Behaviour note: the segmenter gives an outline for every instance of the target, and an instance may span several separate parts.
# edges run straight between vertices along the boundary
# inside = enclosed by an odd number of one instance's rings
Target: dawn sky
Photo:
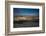
[[[17,16],[21,15],[19,16],[39,16],[39,9],[27,8],[13,8],[13,12],[15,13],[13,13],[15,17],[17,14]]]

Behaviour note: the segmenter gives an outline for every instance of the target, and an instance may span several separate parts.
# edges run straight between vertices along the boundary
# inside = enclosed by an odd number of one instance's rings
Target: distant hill
[[[15,16],[14,19],[14,21],[26,20],[38,20],[39,18],[39,16]]]

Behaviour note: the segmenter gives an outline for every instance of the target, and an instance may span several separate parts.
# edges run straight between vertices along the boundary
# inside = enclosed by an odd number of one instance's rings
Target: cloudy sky
[[[39,9],[27,8],[13,8],[13,13],[15,17],[16,15],[19,16],[39,16]]]

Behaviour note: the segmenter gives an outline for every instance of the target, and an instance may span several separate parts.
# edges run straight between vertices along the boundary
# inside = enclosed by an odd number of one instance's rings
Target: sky
[[[39,16],[39,9],[27,8],[13,8],[13,12],[14,16]]]

